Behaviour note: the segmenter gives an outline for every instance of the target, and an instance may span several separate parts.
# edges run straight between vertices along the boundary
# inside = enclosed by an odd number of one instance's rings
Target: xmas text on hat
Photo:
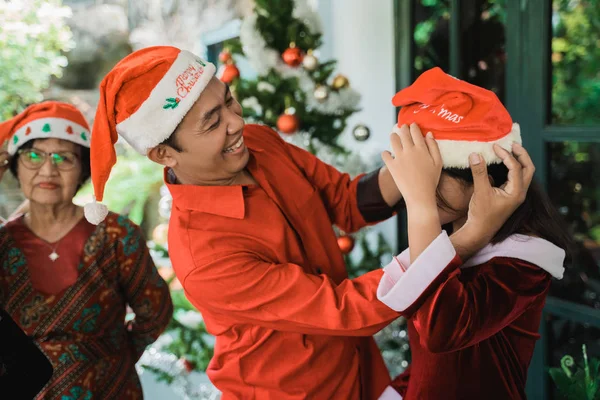
[[[46,101],[31,105],[22,112],[9,120],[0,123],[0,144],[9,141],[8,151],[11,156],[16,154],[19,148],[24,144],[32,140],[53,138],[66,140],[90,148],[90,131],[89,126],[82,113],[74,106],[67,103],[55,101]]]
[[[501,159],[494,152],[493,145],[497,144],[511,152],[513,142],[522,143],[519,125],[513,122],[508,112],[493,92],[471,84],[448,75],[439,68],[434,68],[425,72],[410,86],[397,93],[392,100],[393,106],[402,107],[398,116],[398,122],[393,129],[397,133],[402,125],[416,123],[424,134],[432,132],[441,152],[444,168],[469,168],[468,156],[472,153],[477,153],[483,156],[488,164],[500,163]]]
[[[91,177],[95,195],[95,202],[85,206],[85,215],[89,222],[97,224],[104,220],[108,212],[105,206],[96,202],[102,201],[104,189],[112,168],[116,161],[116,155],[114,147],[119,135],[141,154],[146,155],[149,150],[163,142],[170,137],[206,87],[217,70],[214,65],[201,59],[190,52],[167,46],[157,46],[136,51],[119,62],[107,75],[100,84],[100,99],[93,126],[94,135],[91,144]]]

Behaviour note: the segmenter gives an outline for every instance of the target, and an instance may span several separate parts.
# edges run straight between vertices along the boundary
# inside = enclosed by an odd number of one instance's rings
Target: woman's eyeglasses
[[[67,171],[72,169],[77,165],[79,158],[75,153],[66,151],[64,152],[48,153],[35,149],[24,149],[17,152],[19,159],[24,167],[33,170],[39,169],[45,164],[47,157],[50,157],[51,162],[58,169],[62,171]]]

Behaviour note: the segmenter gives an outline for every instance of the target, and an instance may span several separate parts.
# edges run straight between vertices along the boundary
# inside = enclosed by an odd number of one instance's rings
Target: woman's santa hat
[[[468,156],[472,153],[477,153],[483,156],[488,165],[503,162],[494,152],[493,145],[497,144],[511,152],[513,142],[522,143],[519,125],[513,122],[508,112],[494,93],[490,91],[455,78],[445,73],[439,68],[434,68],[425,72],[410,86],[397,93],[392,100],[393,106],[402,107],[398,116],[398,124],[394,126],[394,132],[399,132],[401,125],[416,123],[424,134],[432,132],[441,152],[444,168],[469,168]]]
[[[31,105],[16,116],[0,124],[0,143],[9,142],[7,151],[11,156],[15,154],[22,145],[32,140],[53,138],[66,140],[90,148],[90,128],[82,113],[71,104],[55,101],[47,101]]]
[[[94,224],[100,223],[106,217],[108,209],[97,201],[102,201],[104,189],[112,168],[116,161],[114,145],[120,135],[143,156],[150,150],[170,137],[206,87],[217,70],[214,65],[203,60],[191,53],[173,47],[161,46],[142,49],[131,54],[119,62],[107,75],[100,84],[100,99],[93,126],[93,137],[91,145],[91,177],[95,195],[94,203],[85,205],[85,215],[88,221]]]

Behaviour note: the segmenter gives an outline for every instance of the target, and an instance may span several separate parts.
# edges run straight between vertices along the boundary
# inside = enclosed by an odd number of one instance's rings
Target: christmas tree
[[[219,57],[220,65],[218,75],[221,80],[230,85],[231,91],[243,107],[245,121],[264,124],[276,129],[286,141],[310,151],[325,162],[352,176],[367,172],[375,166],[340,145],[338,139],[347,127],[347,118],[358,110],[360,96],[350,85],[349,79],[336,72],[336,61],[321,62],[317,57],[321,41],[320,18],[304,0],[256,0],[254,13],[243,21],[239,38],[225,42]],[[208,337],[200,316],[178,290],[174,288],[175,313],[167,343],[154,345],[141,362],[161,379],[173,384],[185,398],[210,398],[216,393],[208,387],[194,387],[187,378],[191,370],[204,370],[212,354],[212,342]],[[338,236],[338,243],[346,261],[349,277],[353,278],[380,267],[391,260],[392,250],[382,235],[364,230],[355,235],[349,235],[336,229]],[[393,377],[407,367],[409,360],[408,340],[405,321],[400,318],[375,337]],[[167,225],[157,226],[154,237],[156,253],[168,258],[168,252],[165,247]],[[244,57],[249,63],[257,76],[251,79],[241,76],[235,60]],[[352,130],[356,140],[363,141],[370,137],[367,126],[359,125]],[[170,209],[168,193],[166,191],[159,207],[166,220]]]

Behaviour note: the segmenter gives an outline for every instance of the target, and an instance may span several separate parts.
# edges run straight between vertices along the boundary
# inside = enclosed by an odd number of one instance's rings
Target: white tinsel
[[[305,24],[312,34],[321,33],[322,31],[322,26],[321,21],[319,16],[310,5],[306,1],[302,0],[296,0],[295,3],[292,16],[297,19],[302,21]]]
[[[366,164],[360,154],[355,152],[345,155],[334,152],[330,147],[323,144],[314,137],[312,140],[313,147],[317,150],[315,155],[322,161],[327,164],[334,166],[338,170],[348,173],[351,177],[355,177],[364,172],[373,169],[373,166]],[[310,136],[307,132],[301,131],[291,135],[281,135],[284,140],[296,146],[307,150],[312,142]]]
[[[279,53],[275,50],[268,48],[264,39],[260,33],[256,29],[256,22],[258,18],[256,14],[251,14],[243,20],[240,30],[240,40],[242,44],[244,53],[250,64],[254,70],[258,75],[264,75],[279,62],[281,62]]]
[[[257,98],[253,96],[252,96],[242,100],[241,104],[244,108],[253,110],[257,115],[261,115],[263,111],[263,109],[259,102]]]
[[[158,346],[154,345],[148,348],[143,354],[136,368],[140,375],[148,372],[142,366],[148,366],[159,370],[174,378],[170,386],[179,397],[184,400],[216,400],[220,399],[221,395],[220,391],[211,384],[207,383],[194,384],[192,381],[192,374],[186,370],[183,360],[179,359],[173,354],[161,351]]]
[[[273,85],[269,83],[264,81],[260,81],[257,85],[257,90],[260,92],[275,93],[276,89]]]
[[[180,310],[174,316],[177,321],[183,325],[190,329],[196,329],[203,321],[203,317],[199,312],[191,310],[186,311]]]

